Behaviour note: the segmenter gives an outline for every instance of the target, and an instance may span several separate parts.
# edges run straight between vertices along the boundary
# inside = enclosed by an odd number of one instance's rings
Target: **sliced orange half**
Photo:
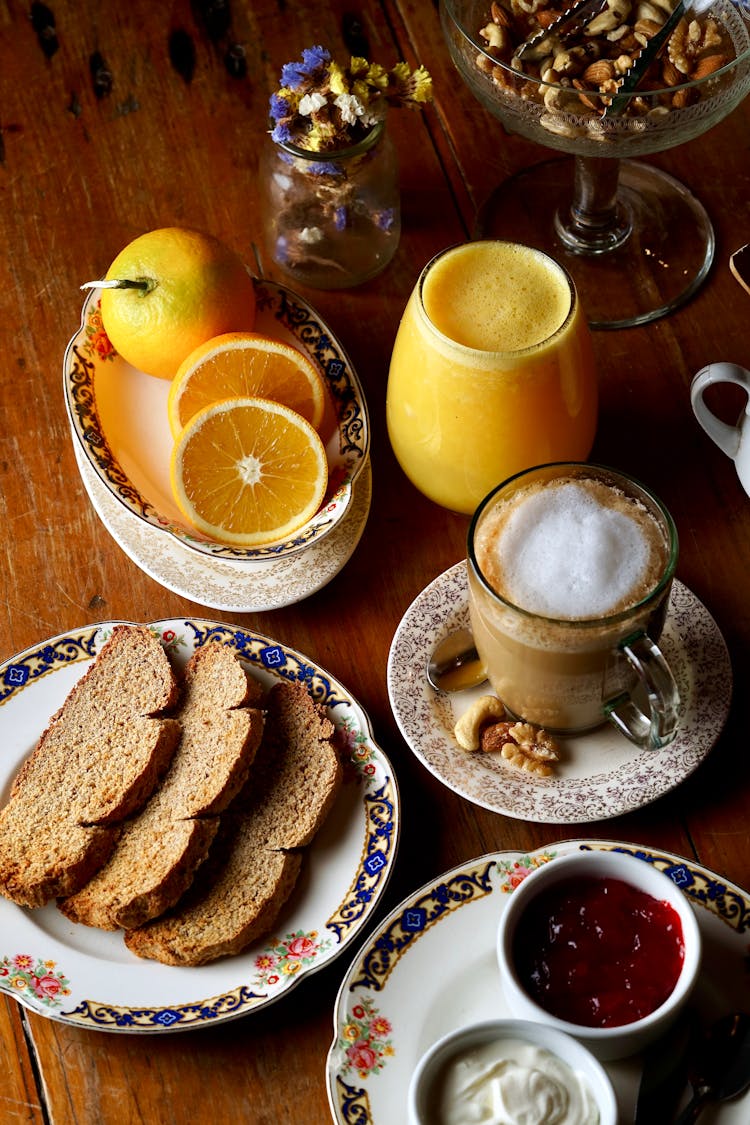
[[[305,355],[289,344],[250,332],[235,332],[217,336],[198,346],[181,364],[171,385],[168,400],[168,415],[173,436],[177,438],[185,424],[204,407],[232,397],[261,397],[279,402],[300,413],[316,430],[321,427],[326,401],[326,389],[322,378],[315,366]]]
[[[327,463],[324,445],[311,423],[286,406],[264,398],[231,398],[203,408],[183,428],[174,447],[171,460],[171,482],[175,500],[184,516],[194,527],[218,541],[239,546],[254,546],[286,539],[306,523],[319,510],[327,485]]]

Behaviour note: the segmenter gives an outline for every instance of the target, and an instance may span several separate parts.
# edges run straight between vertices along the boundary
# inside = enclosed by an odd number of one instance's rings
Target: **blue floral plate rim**
[[[110,1032],[151,1034],[191,1030],[261,1010],[283,998],[305,978],[337,958],[359,934],[379,904],[393,870],[400,834],[400,794],[391,764],[374,739],[370,721],[353,695],[324,669],[294,649],[255,631],[204,618],[168,618],[149,623],[177,667],[183,666],[195,649],[212,640],[232,646],[252,673],[268,687],[281,678],[305,684],[315,700],[326,707],[344,763],[345,780],[335,806],[309,850],[299,881],[272,934],[241,954],[197,968],[179,968],[139,959],[126,950],[121,933],[109,933],[70,923],[53,904],[31,911],[0,897],[0,990],[32,1011],[65,1024]],[[74,683],[80,678],[118,622],[108,621],[73,629],[24,650],[0,664],[0,803],[6,803],[13,777]]]

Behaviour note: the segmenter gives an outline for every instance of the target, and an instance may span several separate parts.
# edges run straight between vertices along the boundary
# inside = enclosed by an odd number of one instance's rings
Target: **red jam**
[[[520,921],[514,938],[513,957],[522,986],[541,1007],[558,1018],[586,1027],[614,1027],[634,1022],[658,1008],[672,993],[683,964],[684,949],[682,927],[678,914],[666,901],[660,901],[620,880],[588,877],[573,882],[565,882],[541,892]]]

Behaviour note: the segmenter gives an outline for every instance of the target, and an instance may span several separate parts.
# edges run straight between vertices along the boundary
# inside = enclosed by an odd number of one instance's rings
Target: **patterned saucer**
[[[725,643],[713,618],[693,593],[678,581],[673,584],[669,611],[660,644],[678,683],[681,699],[679,727],[675,740],[661,750],[639,751],[609,723],[584,735],[560,739],[562,754],[554,777],[536,777],[491,754],[470,754],[460,750],[453,736],[454,724],[473,699],[489,690],[486,686],[452,695],[438,694],[429,687],[424,670],[436,643],[454,629],[469,625],[468,588],[464,561],[438,576],[411,604],[397,629],[391,647],[388,666],[388,688],[393,713],[406,742],[430,772],[451,789],[482,807],[516,818],[545,823],[582,823],[618,816],[653,801],[678,785],[698,767],[716,743],[728,715],[732,683],[731,664]]]
[[[333,579],[351,557],[362,535],[369,512],[372,488],[372,474],[369,458],[352,486],[352,501],[344,517],[328,535],[311,544],[301,553],[242,564],[216,559],[187,550],[178,540],[162,535],[146,522],[138,520],[112,496],[76,447],[76,461],[91,502],[104,525],[128,557],[151,577],[168,589],[201,605],[230,612],[265,611],[292,604],[312,595]]]

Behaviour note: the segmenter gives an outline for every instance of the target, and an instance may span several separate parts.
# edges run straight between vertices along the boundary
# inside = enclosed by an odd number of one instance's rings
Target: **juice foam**
[[[425,279],[422,294],[425,311],[436,328],[446,336],[464,346],[483,351],[504,352],[523,350],[547,341],[564,323],[571,309],[571,292],[566,275],[548,258],[528,247],[502,242],[475,242],[459,247],[435,263]]]

